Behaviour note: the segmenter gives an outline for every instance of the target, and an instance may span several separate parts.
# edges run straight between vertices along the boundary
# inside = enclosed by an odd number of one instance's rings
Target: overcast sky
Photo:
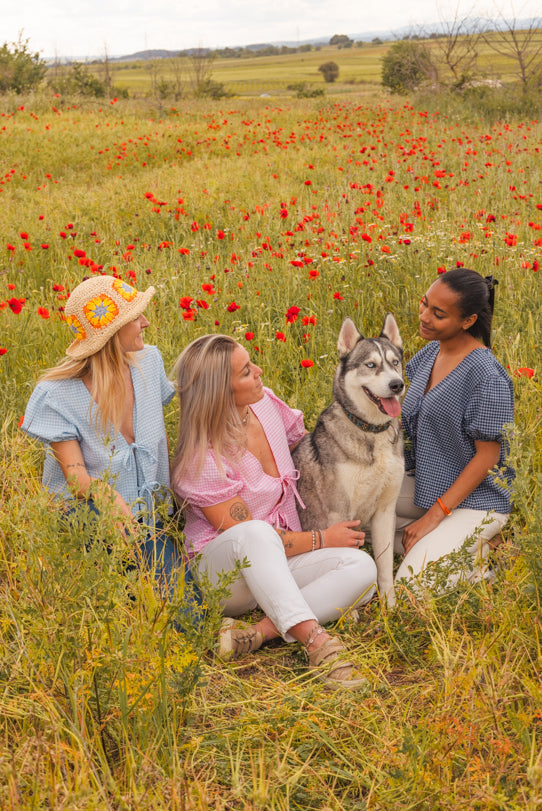
[[[393,28],[433,23],[441,19],[453,19],[458,7],[462,17],[472,12],[496,17],[496,7],[510,14],[511,0],[482,0],[484,7],[462,0],[295,0],[21,0],[14,2],[3,1],[0,28],[0,41],[12,43],[21,31],[30,41],[30,48],[45,57],[68,56],[83,58],[103,54],[106,47],[110,56],[123,55],[146,49],[179,50],[192,47],[220,47],[279,41],[302,41],[315,37],[328,37],[336,33],[353,34],[383,30],[392,32]],[[527,0],[514,6],[517,18],[539,14],[540,0]]]

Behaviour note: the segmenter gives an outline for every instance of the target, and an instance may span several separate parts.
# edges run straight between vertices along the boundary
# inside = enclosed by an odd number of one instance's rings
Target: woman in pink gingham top
[[[270,446],[279,473],[278,477],[267,475],[255,455],[247,453],[243,456],[242,465],[238,467],[226,460],[223,461],[224,476],[219,469],[212,448],[207,450],[203,467],[196,482],[189,474],[178,486],[177,495],[187,502],[185,531],[189,556],[200,553],[206,544],[219,535],[219,530],[210,523],[201,509],[239,496],[246,503],[252,518],[265,521],[273,526],[299,532],[301,528],[296,507],[297,492],[295,483],[299,475],[294,467],[289,448],[298,442],[305,433],[302,411],[291,409],[268,388],[264,388],[264,397],[252,405],[251,410],[262,426]]]
[[[287,641],[303,641],[312,667],[329,688],[357,689],[366,683],[345,655],[344,645],[320,625],[340,617],[347,608],[367,602],[374,593],[376,574],[375,562],[360,548],[364,538],[355,521],[340,522],[323,531],[301,532],[296,506],[303,507],[295,486],[298,476],[289,451],[305,434],[302,412],[290,408],[261,383],[262,370],[251,361],[247,350],[227,335],[209,335],[196,339],[183,351],[176,365],[177,388],[180,400],[179,435],[172,476],[173,489],[185,513],[185,534],[194,577],[204,574],[209,583],[217,583],[221,572],[231,572],[242,566],[222,607],[227,616],[220,631],[219,655],[228,660],[257,650],[264,642],[281,636]],[[265,613],[263,619],[251,625],[230,619],[258,607]]]

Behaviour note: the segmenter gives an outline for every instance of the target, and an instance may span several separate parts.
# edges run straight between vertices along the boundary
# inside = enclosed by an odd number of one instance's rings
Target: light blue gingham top
[[[133,425],[135,441],[130,445],[121,433],[115,435],[111,426],[111,436],[104,436],[91,419],[91,411],[95,406],[83,381],[79,379],[42,381],[37,384],[28,403],[22,427],[28,434],[46,444],[76,439],[80,445],[86,468],[91,477],[106,479],[131,507],[134,515],[146,508],[150,513],[153,505],[153,494],[170,487],[168,449],[162,408],[174,397],[174,388],[166,376],[161,355],[155,346],[147,346],[136,355],[138,366],[131,366],[134,395]],[[49,448],[45,458],[42,482],[45,487],[60,498],[71,499],[63,473]]]
[[[425,391],[439,348],[439,342],[434,340],[421,349],[406,366],[406,374],[411,382],[403,402],[401,423],[411,444],[405,454],[406,470],[415,468],[415,505],[426,510],[449,488],[475,454],[475,441],[501,441],[501,448],[498,466],[504,469],[500,480],[509,486],[514,477],[514,471],[506,465],[506,444],[503,438],[503,426],[512,423],[514,418],[514,402],[513,385],[510,377],[487,347],[475,348],[460,364],[429,392]],[[499,484],[490,474],[458,507],[506,513],[510,512],[510,493]]]

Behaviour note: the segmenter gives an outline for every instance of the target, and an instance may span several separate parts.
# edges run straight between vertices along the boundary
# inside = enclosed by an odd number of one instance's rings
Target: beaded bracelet
[[[312,550],[310,551],[315,551],[316,547],[316,532],[313,528],[313,530],[311,530],[312,538]]]

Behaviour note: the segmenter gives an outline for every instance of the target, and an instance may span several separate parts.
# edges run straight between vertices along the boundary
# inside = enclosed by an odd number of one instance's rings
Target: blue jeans
[[[156,522],[154,530],[150,529],[146,539],[140,543],[141,558],[144,565],[154,570],[156,584],[160,591],[170,601],[173,595],[176,579],[179,573],[184,571],[184,579],[187,608],[182,614],[181,622],[176,622],[177,627],[182,629],[183,623],[191,622],[195,625],[199,625],[203,619],[204,613],[202,606],[202,595],[192,576],[188,563],[172,540],[164,531],[161,522]],[[92,499],[77,504],[83,504],[87,507],[90,519],[92,514],[98,516],[100,513]],[[66,511],[65,515],[66,519],[77,510],[77,506],[73,506]]]

